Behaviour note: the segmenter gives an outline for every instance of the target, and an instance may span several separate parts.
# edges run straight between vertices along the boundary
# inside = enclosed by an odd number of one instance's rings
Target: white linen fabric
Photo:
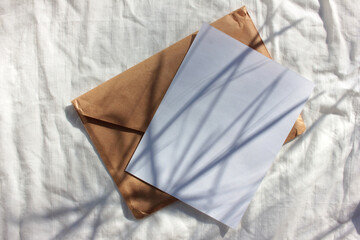
[[[0,224],[0,239],[233,239],[360,239],[360,76],[360,5],[351,0],[287,0],[237,1],[233,0],[187,1],[164,0],[160,1],[114,1],[46,1],[2,0],[0,4]],[[303,117],[308,129],[304,134],[284,146],[259,188],[237,229],[233,230],[180,202],[175,203],[142,220],[134,219],[88,138],[70,100],[87,91],[200,28],[203,22],[211,22],[242,6],[246,6],[267,47],[275,60],[314,82],[315,88],[303,111]]]

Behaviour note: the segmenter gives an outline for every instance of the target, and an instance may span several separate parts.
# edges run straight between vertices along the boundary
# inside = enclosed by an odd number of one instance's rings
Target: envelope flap
[[[147,59],[124,72],[107,81],[95,88],[79,97],[73,101],[74,105],[78,110],[83,115],[136,130],[144,132],[167,90],[191,43],[191,38],[186,38]]]
[[[86,116],[118,125],[138,131],[144,132],[149,124],[159,105],[188,50],[196,34],[194,33],[122,73],[107,81],[92,90],[73,100],[73,104],[77,108],[78,112]],[[257,50],[266,56],[270,56],[263,43],[244,6],[212,24],[214,26],[227,34]]]

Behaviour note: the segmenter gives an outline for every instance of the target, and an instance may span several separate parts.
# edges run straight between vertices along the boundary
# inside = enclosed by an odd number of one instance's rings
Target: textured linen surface
[[[360,85],[359,73],[360,63],[360,5],[353,1],[310,0],[214,1],[153,1],[41,1],[1,0],[0,5],[0,239],[270,239],[360,239],[360,162],[359,149],[360,141]],[[275,60],[314,82],[315,88],[303,111],[303,117],[308,129],[304,134],[283,147],[261,185],[237,229],[233,230],[180,202],[171,205],[142,220],[134,219],[92,145],[70,101],[76,97],[195,31],[205,22],[211,22],[242,6],[246,6],[267,47]]]

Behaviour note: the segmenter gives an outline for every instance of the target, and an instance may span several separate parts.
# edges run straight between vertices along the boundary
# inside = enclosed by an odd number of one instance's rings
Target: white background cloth
[[[2,0],[0,4],[0,212],[0,239],[7,239],[270,239],[360,239],[360,114],[359,72],[360,66],[360,5],[354,0],[287,0],[237,1],[233,0],[181,1],[169,0],[125,1],[48,1]],[[178,202],[142,220],[135,221],[84,131],[82,124],[70,103],[72,99],[87,91],[200,28],[203,22],[211,22],[242,6],[246,5],[252,18],[274,59],[314,82],[315,89],[303,112],[304,120],[308,128],[305,134],[283,147],[252,201],[237,230],[230,229],[182,203]]]

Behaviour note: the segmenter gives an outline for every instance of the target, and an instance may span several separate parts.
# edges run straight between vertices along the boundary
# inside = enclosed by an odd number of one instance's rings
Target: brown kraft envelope
[[[127,70],[77,98],[71,102],[77,111],[86,130],[104,163],[135,218],[142,218],[176,201],[173,197],[155,188],[127,173],[124,170],[149,124],[170,84],[196,35],[194,33]],[[244,5],[243,7],[231,13],[212,23],[211,25],[270,58],[270,55],[258,33]],[[289,141],[305,131],[305,126],[300,115],[285,142]]]

